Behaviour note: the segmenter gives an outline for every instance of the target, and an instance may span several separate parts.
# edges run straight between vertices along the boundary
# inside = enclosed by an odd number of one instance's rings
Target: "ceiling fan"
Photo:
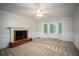
[[[44,17],[46,12],[45,11],[41,9],[40,4],[36,4],[37,6],[36,7],[36,11],[34,12],[36,16],[42,18],[40,17]]]

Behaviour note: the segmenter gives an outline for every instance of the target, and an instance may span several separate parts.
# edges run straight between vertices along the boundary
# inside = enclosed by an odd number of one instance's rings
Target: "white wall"
[[[77,48],[79,49],[79,5],[78,7],[74,13],[73,16],[72,28],[73,30],[73,37],[74,41],[73,41]]]
[[[36,28],[35,24],[36,26],[36,21],[32,19],[25,18],[18,15],[13,14],[3,11],[0,10],[0,49],[8,46],[8,42],[10,41],[10,37],[9,30],[8,31],[7,27],[18,27],[29,28],[28,38],[29,37],[35,37],[36,35],[35,34]]]
[[[38,19],[38,30],[37,37],[40,37],[47,38],[45,37],[49,38],[47,37],[52,38],[58,38],[64,41],[68,41],[72,42],[73,41],[72,36],[72,17],[57,17],[59,18],[55,18],[47,20],[41,20],[39,21]],[[54,33],[53,34],[49,33],[46,34],[44,33],[43,24],[48,23],[46,24],[55,23],[59,23],[57,22],[61,22],[63,26],[62,25],[63,30],[62,28],[63,33],[62,34]]]

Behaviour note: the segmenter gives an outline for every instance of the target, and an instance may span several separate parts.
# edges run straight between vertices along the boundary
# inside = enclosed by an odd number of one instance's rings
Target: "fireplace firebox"
[[[22,40],[29,37],[26,37],[29,35],[27,33],[29,32],[26,30],[14,30],[14,41]]]

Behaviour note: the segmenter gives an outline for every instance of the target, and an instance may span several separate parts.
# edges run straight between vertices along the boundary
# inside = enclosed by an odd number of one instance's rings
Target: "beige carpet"
[[[10,48],[6,49],[8,55],[21,56],[78,56],[79,55],[79,51],[77,49],[73,44],[74,43],[62,41],[57,39],[45,38],[41,38],[43,39],[35,39],[31,42],[27,43],[24,44],[14,48]],[[4,53],[5,55],[5,52]]]

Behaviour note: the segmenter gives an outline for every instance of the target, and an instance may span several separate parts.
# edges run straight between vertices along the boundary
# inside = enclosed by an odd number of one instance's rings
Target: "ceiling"
[[[55,17],[67,17],[72,16],[72,15],[76,9],[77,7],[78,5],[79,7],[79,4],[77,3],[41,3],[39,4],[41,9],[45,12],[46,12],[45,15],[46,16],[42,18],[41,19],[47,19]],[[0,10],[6,11],[12,13],[25,17],[27,17],[33,19],[40,19],[40,18],[36,17],[37,16],[33,13],[35,12],[37,7],[38,7],[38,3],[8,3],[10,4],[6,3],[2,4],[4,3],[0,4]]]

